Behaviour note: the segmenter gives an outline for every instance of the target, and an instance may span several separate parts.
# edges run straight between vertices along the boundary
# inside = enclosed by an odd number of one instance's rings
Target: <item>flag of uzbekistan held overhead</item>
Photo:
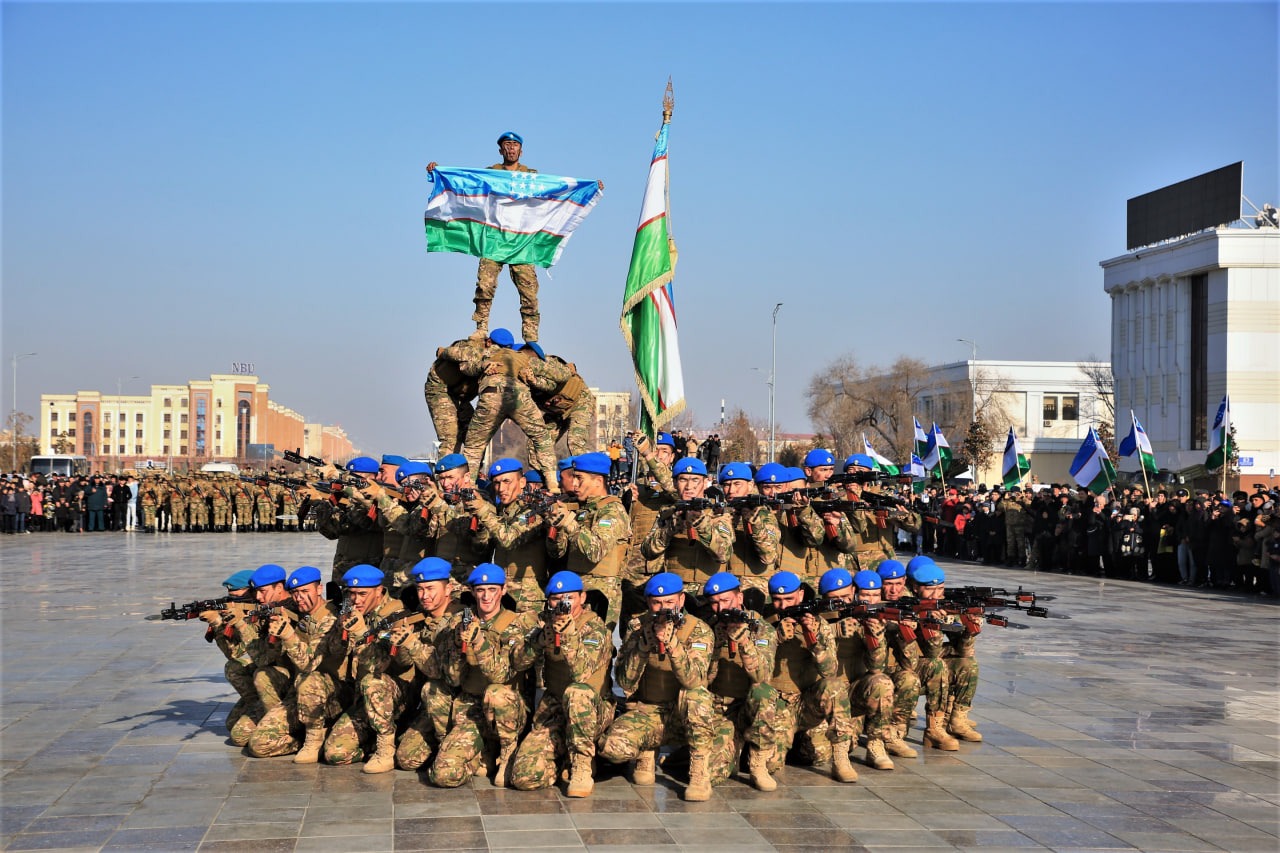
[[[1070,472],[1077,484],[1087,488],[1095,494],[1101,494],[1115,482],[1115,470],[1095,430],[1091,427],[1070,467]]]
[[[1205,467],[1209,470],[1217,470],[1223,467],[1232,449],[1230,436],[1231,422],[1228,396],[1225,395],[1217,410],[1210,435],[1210,448],[1206,458]]]
[[[1030,463],[1026,456],[1022,454],[1014,429],[1010,427],[1003,456],[1003,485],[1007,489],[1020,484],[1022,480],[1030,469]]]
[[[900,468],[875,451],[865,434],[863,434],[864,444],[864,452],[874,460],[879,471],[892,476],[897,476],[900,472]]]
[[[663,428],[685,408],[685,400],[672,285],[677,254],[669,228],[667,147],[669,123],[664,120],[655,145],[633,247],[633,253],[627,278],[621,320],[622,333],[632,353],[637,384],[642,400],[641,427],[650,436]]]
[[[1154,474],[1158,473],[1153,447],[1145,431],[1131,409],[1131,430],[1118,447],[1118,452],[1120,456],[1129,457],[1138,454],[1143,469],[1149,474]]]
[[[433,183],[425,214],[427,249],[432,252],[457,252],[508,264],[531,264],[548,268],[557,262],[568,239],[589,213],[602,195],[597,182],[537,173],[488,169],[437,168],[430,173]]]
[[[913,418],[914,426],[914,438],[915,454],[922,458],[927,455],[928,449],[928,438],[917,418]]]
[[[931,473],[936,471],[943,472],[952,459],[952,452],[948,443],[937,424],[933,423],[931,431],[927,434],[926,451],[922,461],[926,470]]]

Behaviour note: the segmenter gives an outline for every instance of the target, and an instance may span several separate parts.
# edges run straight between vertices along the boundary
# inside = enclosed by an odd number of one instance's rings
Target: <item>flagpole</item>
[[[1113,488],[1114,482],[1108,473],[1106,465],[1102,465],[1102,470],[1107,481],[1108,487],[1109,490]],[[1101,446],[1100,437],[1098,437],[1095,428],[1094,433],[1095,443],[1106,457],[1106,450]]]
[[[1152,497],[1149,481],[1143,458],[1142,448],[1139,445],[1136,449],[1144,479],[1144,484],[1148,498]],[[1131,409],[1131,429],[1135,437],[1135,445],[1138,444],[1137,439],[1138,431],[1135,412]]]

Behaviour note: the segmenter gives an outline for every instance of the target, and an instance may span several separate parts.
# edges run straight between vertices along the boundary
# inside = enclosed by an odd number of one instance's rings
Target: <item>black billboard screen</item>
[[[1133,249],[1231,222],[1239,218],[1242,187],[1242,161],[1221,168],[1127,200],[1127,249]]]

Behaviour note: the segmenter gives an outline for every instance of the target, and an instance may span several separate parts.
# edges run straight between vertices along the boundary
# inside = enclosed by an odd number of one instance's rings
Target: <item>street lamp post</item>
[[[772,313],[772,341],[771,366],[768,385],[770,394],[769,401],[770,436],[769,443],[769,461],[775,461],[776,424],[775,393],[776,361],[776,342],[777,314],[784,303],[776,303]]]
[[[18,466],[17,459],[17,449],[19,420],[17,416],[17,364],[23,359],[35,356],[39,353],[31,352],[32,353],[19,354],[15,353],[12,357],[12,426],[11,435],[12,457],[12,471],[16,471]]]
[[[971,346],[971,358],[969,366],[970,381],[971,387],[971,422],[977,419],[977,403],[978,399],[977,390],[976,362],[977,348],[976,342],[966,339],[957,339],[957,342],[966,343]]]

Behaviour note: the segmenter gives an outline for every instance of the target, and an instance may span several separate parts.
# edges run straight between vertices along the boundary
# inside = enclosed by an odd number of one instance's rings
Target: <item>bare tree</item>
[[[1092,352],[1084,361],[1078,362],[1078,368],[1088,381],[1089,386],[1085,394],[1086,400],[1092,401],[1092,408],[1086,408],[1082,401],[1081,411],[1097,411],[1111,424],[1115,424],[1114,376],[1110,363],[1101,360]]]
[[[838,359],[811,378],[807,392],[809,416],[817,428],[833,437],[833,450],[838,456],[862,450],[861,436],[864,432],[884,454],[892,458],[905,459],[911,451],[914,436],[913,421],[917,400],[926,383],[928,372],[924,362],[904,355],[887,368],[859,365],[851,354]]]

